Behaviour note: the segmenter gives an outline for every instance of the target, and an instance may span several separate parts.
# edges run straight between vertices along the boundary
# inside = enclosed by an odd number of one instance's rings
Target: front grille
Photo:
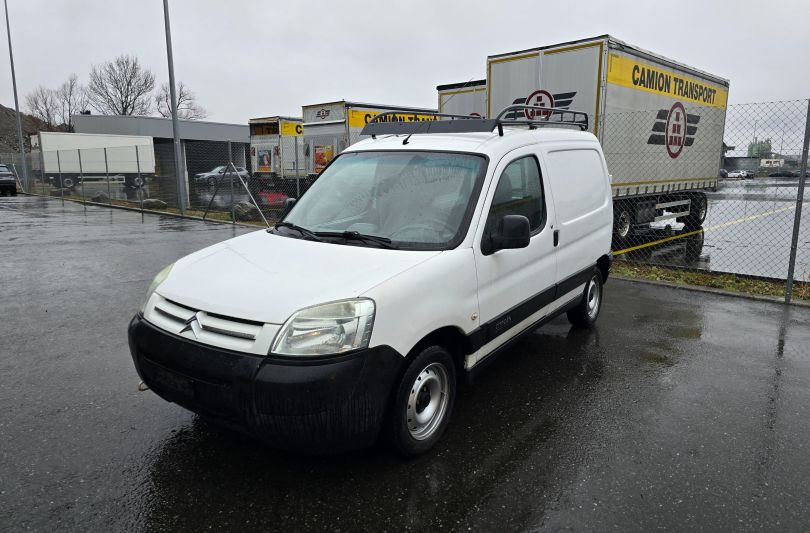
[[[203,343],[238,351],[263,355],[267,354],[274,335],[278,328],[276,325],[230,317],[193,308],[155,294],[145,312],[145,318],[156,326],[175,334]]]

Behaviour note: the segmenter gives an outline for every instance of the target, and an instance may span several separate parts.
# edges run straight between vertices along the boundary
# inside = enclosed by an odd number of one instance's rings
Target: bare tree
[[[87,91],[78,81],[78,76],[73,74],[54,92],[59,106],[59,117],[62,123],[70,133],[74,131],[72,120],[72,116],[87,110],[88,104]]]
[[[207,118],[207,111],[196,102],[196,95],[180,81],[176,92],[177,100],[177,113],[179,119],[192,120],[197,120]],[[171,103],[169,87],[167,83],[163,83],[155,96],[155,101],[158,113],[165,118],[171,118]]]
[[[51,130],[55,125],[59,108],[55,92],[51,89],[40,85],[33,91],[26,95],[25,99],[29,114],[43,121]]]
[[[102,114],[113,115],[147,115],[151,113],[152,107],[151,93],[155,86],[155,77],[151,71],[142,67],[135,56],[121,55],[114,60],[98,65],[94,65],[91,71],[87,94],[90,105]]]

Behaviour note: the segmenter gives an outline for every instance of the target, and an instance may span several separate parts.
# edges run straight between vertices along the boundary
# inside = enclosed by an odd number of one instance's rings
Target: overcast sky
[[[810,0],[677,1],[673,2],[579,0],[553,1],[465,0],[351,1],[170,0],[176,76],[190,87],[209,113],[209,120],[244,123],[251,117],[274,115],[300,115],[301,105],[343,99],[389,104],[436,107],[435,85],[485,77],[486,56],[609,33],[630,43],[731,80],[730,101],[734,103],[806,98],[810,95]],[[124,53],[137,55],[161,82],[168,79],[161,0],[8,0],[20,98],[40,84],[56,87],[73,72],[85,83],[90,66]],[[0,103],[14,107],[7,51],[0,54]]]

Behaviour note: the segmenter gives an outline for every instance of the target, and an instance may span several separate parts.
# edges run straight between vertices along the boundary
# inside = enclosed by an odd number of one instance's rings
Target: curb
[[[611,274],[610,278],[630,282],[647,284],[662,287],[706,293],[716,295],[734,297],[763,302],[785,305],[784,299],[779,297],[772,296],[758,295],[729,291],[716,288],[682,284],[677,283],[637,278],[630,278],[618,275]],[[800,300],[793,300],[787,305],[792,305],[798,307],[810,308],[810,301]]]

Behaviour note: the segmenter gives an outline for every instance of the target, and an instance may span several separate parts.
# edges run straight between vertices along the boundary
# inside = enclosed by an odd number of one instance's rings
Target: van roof
[[[497,132],[449,133],[401,135],[378,135],[376,139],[366,139],[347,148],[345,152],[355,152],[385,150],[400,150],[405,151],[422,150],[478,153],[486,155],[492,159],[497,159],[507,152],[526,145],[553,142],[579,142],[598,143],[596,137],[589,132],[566,128],[553,127],[530,130],[523,127],[507,127],[504,128],[504,135],[500,136]],[[402,144],[407,136],[408,144]]]

